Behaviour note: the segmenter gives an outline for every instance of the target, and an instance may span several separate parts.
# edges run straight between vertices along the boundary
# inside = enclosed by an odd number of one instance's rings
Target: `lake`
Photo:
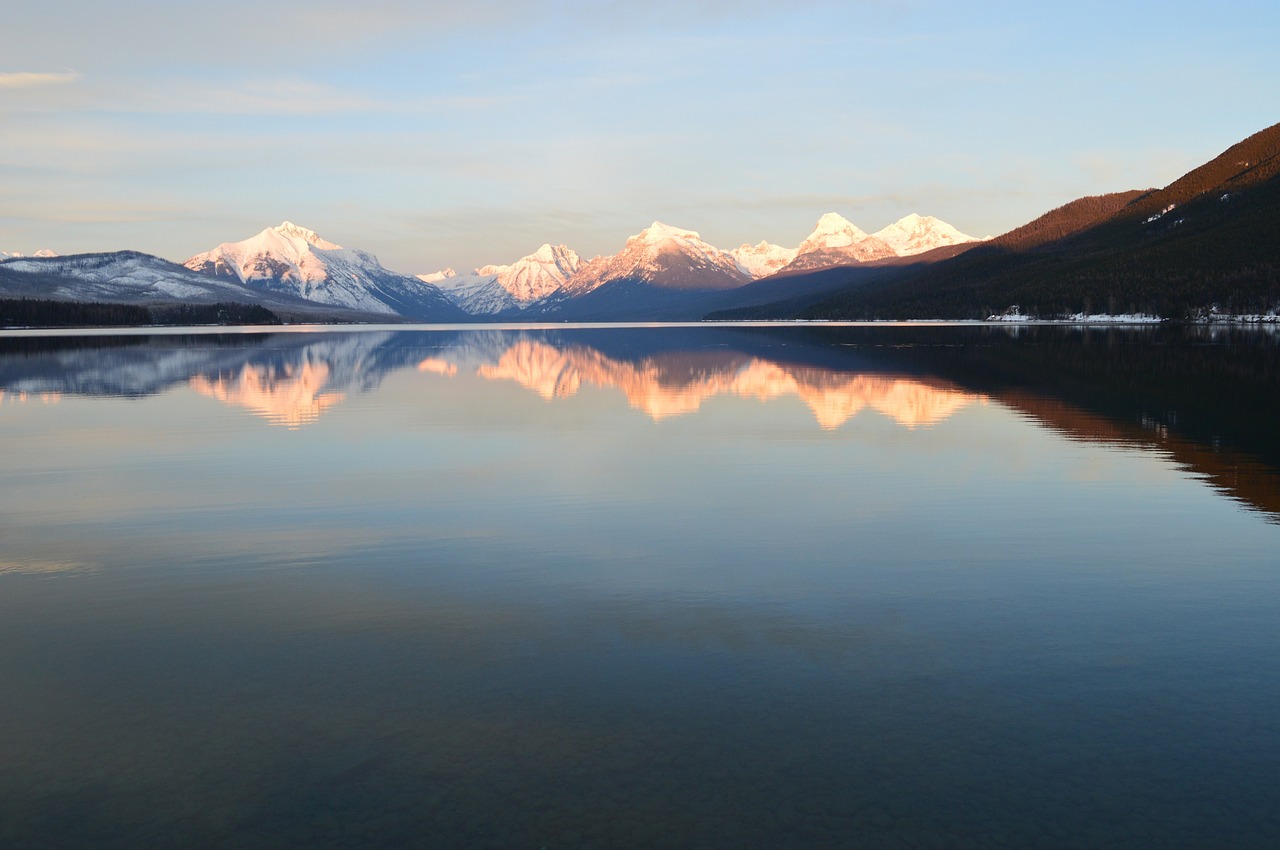
[[[74,335],[0,333],[0,847],[868,847],[1280,847],[1280,335],[1237,329],[815,325],[797,326],[331,329]]]

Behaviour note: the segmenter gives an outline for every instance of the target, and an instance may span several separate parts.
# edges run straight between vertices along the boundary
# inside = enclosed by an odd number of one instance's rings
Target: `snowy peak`
[[[534,252],[523,259],[536,261],[540,263],[551,263],[556,262],[557,257],[564,255],[572,255],[574,262],[578,262],[578,255],[566,246],[562,244],[554,247],[547,243],[545,243]]]
[[[446,268],[436,272],[426,274],[422,274],[415,276],[420,280],[426,283],[435,284],[439,284],[449,279],[457,276],[457,272],[451,268]]]
[[[35,258],[55,258],[59,255],[48,249],[40,249],[29,256]],[[6,252],[0,251],[0,260],[23,258],[27,256],[19,252]]]
[[[797,249],[789,249],[764,241],[755,245],[745,244],[728,252],[742,272],[755,279],[775,273],[794,260],[797,254]]]
[[[701,260],[706,260],[717,265],[732,264],[732,260],[727,253],[703,240],[698,232],[679,228],[655,221],[652,225],[628,239],[622,253],[618,257],[628,254],[653,259],[668,253],[678,253]]]
[[[864,238],[868,235],[863,231],[838,213],[830,212],[821,216],[817,223],[813,232],[809,238],[813,239],[823,237],[827,239],[823,247],[844,247],[852,242],[847,240],[854,240]]]
[[[367,260],[371,258],[325,240],[313,231],[287,221],[278,226],[267,228],[249,239],[233,243],[223,243],[216,248],[188,259],[183,265],[193,270],[237,279],[246,283],[257,281],[295,281],[316,284],[330,278],[329,259]]]
[[[296,225],[286,220],[280,225],[263,232],[265,235],[268,231],[272,231],[287,239],[298,239],[317,248],[325,250],[336,250],[342,247],[320,237],[315,231]]]
[[[343,250],[338,246],[321,239],[314,233],[287,222],[281,226],[268,228],[248,239],[233,243],[223,243],[210,251],[189,258],[183,265],[193,270],[237,279],[244,283],[272,281],[278,282],[291,281],[319,283],[327,279],[330,273],[325,258],[326,252]]]
[[[814,230],[801,244],[798,249],[798,254],[805,254],[817,251],[836,250],[854,255],[858,259],[877,259],[894,255],[892,250],[882,242],[859,228],[837,213],[828,213],[821,216]]]
[[[559,289],[583,264],[579,254],[564,245],[552,246],[546,242],[538,250],[497,273],[497,282],[523,305],[542,298]]]
[[[897,256],[892,248],[876,237],[868,234],[837,213],[828,213],[821,216],[814,230],[799,246],[795,260],[787,267],[792,270],[808,270],[826,267],[879,260]]]
[[[565,294],[572,297],[590,292],[612,281],[627,280],[666,289],[721,289],[738,287],[748,282],[749,276],[742,272],[731,255],[704,241],[697,232],[678,228],[656,221],[652,225],[628,239],[621,252],[612,256],[599,258],[582,266],[563,287]]]
[[[563,244],[555,246],[545,243],[535,251],[509,265],[488,265],[477,268],[469,275],[457,275],[450,269],[428,275],[418,275],[419,279],[439,285],[452,302],[473,315],[490,315],[524,307],[557,291],[581,268],[583,262],[577,253]]]
[[[456,318],[458,314],[438,287],[431,282],[387,270],[372,254],[327,241],[311,230],[286,221],[239,242],[222,244],[210,251],[191,257],[182,265],[203,274],[230,279],[259,288],[291,294],[313,302],[373,313],[392,314],[425,319]]]
[[[628,245],[634,242],[656,246],[676,242],[686,242],[706,244],[701,239],[700,234],[694,231],[677,228],[655,220],[649,227],[628,239]]]
[[[962,233],[951,225],[932,216],[921,216],[913,212],[872,235],[886,244],[899,256],[911,256],[941,247],[978,241],[979,239]]]

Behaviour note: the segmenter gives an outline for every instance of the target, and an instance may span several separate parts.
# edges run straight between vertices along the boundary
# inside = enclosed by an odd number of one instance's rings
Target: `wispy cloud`
[[[102,76],[68,90],[60,98],[30,95],[21,106],[28,113],[174,115],[309,116],[360,113],[437,115],[447,113],[466,113],[509,105],[513,97],[504,93],[418,93],[412,96],[390,96],[384,92],[337,86],[300,76],[232,78],[213,80],[169,75],[162,78]],[[0,76],[0,89],[30,89],[57,84],[60,75],[10,74]],[[51,77],[48,81],[28,81],[27,77]],[[71,74],[66,82],[79,78],[79,74]]]
[[[82,75],[77,72],[68,70],[59,72],[0,72],[0,89],[21,89],[71,84],[79,80]]]
[[[299,79],[247,81],[237,86],[210,86],[193,82],[176,84],[149,91],[135,99],[125,97],[114,107],[123,110],[253,115],[258,114],[295,115],[312,115],[345,112],[392,111],[404,108],[392,102]]]

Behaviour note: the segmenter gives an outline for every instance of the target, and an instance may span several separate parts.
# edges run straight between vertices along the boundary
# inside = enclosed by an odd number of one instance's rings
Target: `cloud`
[[[454,0],[369,0],[358,5],[342,0],[281,0],[267,4],[250,0],[224,0],[217,5],[218,20],[232,23],[227,26],[209,26],[209,4],[136,0],[90,4],[77,0],[48,0],[6,8],[5,33],[38,33],[30,38],[5,40],[6,61],[23,65],[42,63],[90,68],[95,72],[148,71],[178,63],[185,68],[292,69],[348,65],[357,57],[366,60],[407,50],[433,53],[469,44],[478,60],[500,40],[510,38],[549,49],[570,45],[584,36],[611,41],[638,32],[662,36],[712,29],[823,6],[841,6],[832,0],[794,0],[780,11],[774,0],[651,0],[640,9],[625,0]],[[862,0],[875,6],[884,0]]]
[[[81,76],[77,71],[63,71],[61,72],[0,72],[0,89],[22,89],[56,85],[65,85],[73,83],[79,80]]]
[[[405,109],[403,105],[300,79],[252,80],[236,86],[208,86],[193,82],[172,84],[146,92],[136,99],[128,93],[122,93],[117,107],[126,111],[135,109],[167,113],[181,113],[307,115],[347,112],[378,111],[399,111]]]

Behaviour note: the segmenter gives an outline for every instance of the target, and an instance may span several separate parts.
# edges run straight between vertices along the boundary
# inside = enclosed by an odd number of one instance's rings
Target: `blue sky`
[[[435,2],[176,2],[49,0],[6,11],[0,66],[0,250],[70,252],[132,248],[178,260],[290,218],[341,244],[372,250],[391,268],[412,273],[513,261],[545,241],[564,242],[586,256],[611,252],[654,219],[695,230],[722,248],[763,239],[794,247],[824,212],[835,210],[870,231],[909,213],[934,214],[975,236],[1005,231],[1079,195],[1166,184],[1240,139],[1280,120],[1274,81],[1280,77],[1280,9],[1270,2],[1200,3],[941,4],[884,0],[749,2]]]

